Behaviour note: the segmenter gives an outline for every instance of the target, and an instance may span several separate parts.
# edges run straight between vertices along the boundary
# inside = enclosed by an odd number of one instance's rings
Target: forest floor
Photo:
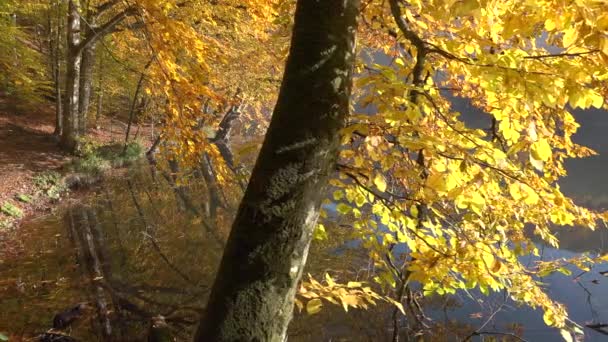
[[[0,236],[4,229],[17,225],[21,220],[42,215],[57,207],[61,201],[44,196],[37,196],[40,192],[40,179],[50,172],[55,172],[65,176],[65,167],[74,157],[61,151],[58,145],[58,139],[53,135],[55,119],[54,106],[50,103],[41,105],[36,108],[27,110],[19,110],[5,98],[0,97]],[[122,141],[126,127],[125,123],[110,122],[109,118],[105,118],[98,124],[105,129],[90,128],[87,138],[100,144],[106,144]],[[150,137],[149,127],[142,127],[142,136]],[[135,133],[136,126],[131,132]]]
[[[54,116],[51,107],[37,109],[17,113],[14,108],[5,99],[0,99],[0,206],[9,204],[21,209],[23,217],[31,215],[36,211],[42,211],[47,210],[49,203],[40,203],[48,201],[33,201],[29,203],[19,202],[16,197],[20,195],[28,195],[35,191],[34,179],[35,175],[46,171],[56,170],[69,160],[69,156],[61,151],[53,134],[54,126]],[[10,221],[10,215],[2,213],[4,222]]]

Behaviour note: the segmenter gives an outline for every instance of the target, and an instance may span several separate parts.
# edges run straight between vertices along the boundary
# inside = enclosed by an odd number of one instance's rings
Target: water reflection
[[[118,181],[108,188],[102,189],[89,203],[72,205],[61,214],[28,223],[21,229],[29,235],[22,238],[21,253],[3,261],[0,268],[3,278],[0,296],[0,331],[10,332],[15,340],[26,339],[53,327],[53,317],[80,303],[87,303],[91,310],[85,310],[71,327],[71,335],[82,341],[120,341],[141,340],[147,336],[154,317],[162,315],[168,324],[172,334],[180,340],[188,340],[203,306],[220,257],[217,240],[209,235],[199,217],[186,213],[176,198],[168,183],[152,182],[151,176],[141,168],[124,181]]]
[[[0,331],[10,333],[13,341],[27,340],[52,328],[57,315],[68,312],[83,302],[87,306],[69,326],[70,335],[81,341],[142,341],[167,324],[166,332],[181,341],[188,341],[203,306],[221,255],[222,242],[226,237],[232,214],[229,206],[216,213],[218,220],[208,220],[209,206],[205,205],[206,188],[195,181],[187,186],[178,185],[163,175],[151,173],[147,166],[139,166],[126,179],[109,182],[90,199],[73,204],[58,214],[27,223],[19,231],[19,238],[0,242],[2,249],[0,264]],[[420,301],[432,321],[427,322],[432,333],[425,340],[449,341],[478,340],[483,336],[471,335],[475,331],[504,333],[495,337],[517,340],[508,334],[517,334],[530,341],[555,341],[560,339],[559,332],[544,325],[541,312],[518,306],[499,293],[488,297],[472,292],[449,297],[426,298]],[[321,313],[311,316],[297,312],[290,328],[290,341],[383,341],[392,339],[392,306],[380,304],[365,311],[355,309],[346,314],[341,307],[325,305]],[[588,272],[572,271],[572,275],[555,274],[544,279],[552,297],[566,305],[571,318],[582,326],[608,323],[608,278],[600,272],[608,271],[608,265],[599,265]],[[589,159],[572,161],[567,165],[571,176],[562,183],[564,189],[578,200],[598,209],[606,208],[608,195],[602,172],[608,165],[608,146],[600,141],[608,119],[592,113],[580,114],[576,116],[583,121],[579,142],[591,145],[603,155]],[[351,238],[350,231],[332,218],[334,225],[327,225],[331,239],[313,244],[306,272],[320,278],[327,271],[338,280],[369,280],[373,266],[364,250]],[[608,253],[608,231],[601,227],[594,231],[571,227],[558,230],[562,249],[543,248],[543,259],[571,258],[583,252]],[[604,341],[607,336],[596,330],[585,328],[585,341]],[[407,322],[403,319],[403,338],[408,338]]]

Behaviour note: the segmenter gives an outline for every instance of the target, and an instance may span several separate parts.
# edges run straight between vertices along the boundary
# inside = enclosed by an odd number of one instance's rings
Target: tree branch
[[[120,0],[110,0],[106,2],[99,5],[95,8],[95,15],[99,15],[103,13],[105,11],[111,8],[118,3],[119,3]]]
[[[90,27],[92,34],[87,36],[79,45],[78,48],[81,51],[87,47],[94,43],[99,39],[110,32],[113,28],[121,22],[127,17],[131,15],[135,14],[136,10],[134,7],[130,7],[117,14],[107,22],[103,25],[97,28]]]
[[[399,6],[399,0],[389,0],[391,11],[397,25],[406,39],[410,41],[420,51],[425,49],[425,44],[423,40],[411,30],[409,29],[407,21],[403,18],[401,10]]]
[[[528,56],[522,57],[525,59],[538,59],[549,58],[570,57],[578,57],[599,52],[600,50],[596,49],[595,50],[585,51],[586,52],[572,53],[568,53],[548,54],[542,55]]]

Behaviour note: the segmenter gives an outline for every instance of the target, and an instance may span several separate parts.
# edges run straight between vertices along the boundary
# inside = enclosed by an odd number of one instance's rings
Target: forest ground
[[[15,204],[15,196],[33,192],[33,178],[35,174],[46,171],[56,170],[69,160],[68,155],[62,153],[57,144],[57,139],[53,136],[54,124],[53,107],[41,107],[25,111],[18,111],[5,99],[0,99],[0,203],[9,202]],[[31,203],[22,207],[26,215],[32,213],[38,205]]]
[[[21,221],[42,215],[49,212],[62,202],[41,196],[27,204],[16,199],[20,195],[31,195],[36,193],[35,177],[49,171],[56,171],[64,175],[66,174],[65,167],[74,157],[62,152],[58,145],[58,139],[53,135],[55,118],[55,109],[52,103],[41,104],[29,109],[18,109],[16,105],[6,98],[0,97],[0,206],[10,203],[23,211],[22,217],[12,217],[0,211],[0,241],[4,230],[12,226],[18,226]],[[100,129],[93,128],[89,129],[87,138],[100,144],[106,144],[123,141],[126,128],[125,123],[103,117],[99,123]],[[148,141],[151,136],[150,126],[141,126],[140,137],[145,137],[143,145],[149,145]],[[132,130],[132,137],[137,129],[136,125]]]

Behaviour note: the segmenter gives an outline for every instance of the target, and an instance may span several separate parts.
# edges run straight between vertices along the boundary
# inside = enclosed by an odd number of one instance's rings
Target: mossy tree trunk
[[[291,48],[278,100],[266,137],[233,226],[207,308],[196,335],[195,341],[285,341],[288,324],[292,316],[294,295],[306,260],[321,201],[327,190],[328,178],[335,168],[338,151],[340,131],[344,126],[348,114],[353,62],[355,53],[355,37],[359,0],[298,0]]]

